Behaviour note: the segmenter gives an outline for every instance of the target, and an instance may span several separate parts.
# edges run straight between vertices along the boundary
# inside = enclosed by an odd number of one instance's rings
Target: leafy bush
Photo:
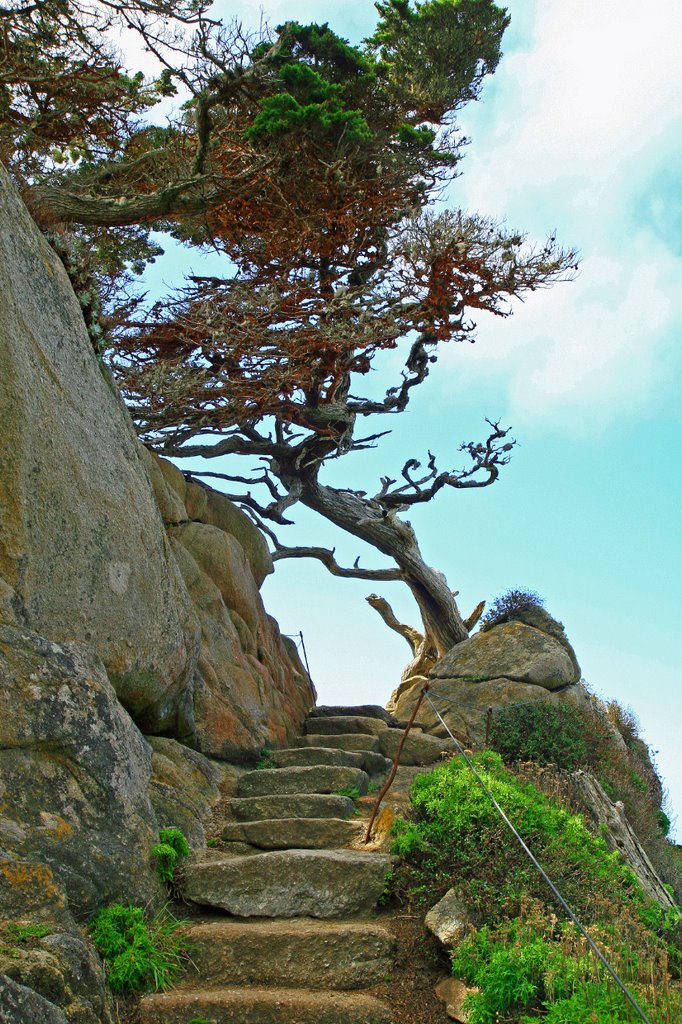
[[[544,607],[544,601],[536,592],[522,589],[509,589],[495,599],[481,620],[480,629],[484,631],[504,622],[514,619],[517,614],[531,607]]]
[[[558,767],[570,770],[589,762],[584,716],[576,707],[566,704],[554,704],[543,700],[530,704],[512,705],[497,709],[493,718],[490,737],[491,745],[507,761],[531,760],[541,764],[554,764]]]
[[[110,987],[114,992],[137,991],[163,991],[171,986],[187,957],[182,938],[178,931],[180,924],[166,909],[148,923],[142,908],[115,904],[100,910],[91,923],[90,930],[92,940],[105,962]]]
[[[160,842],[152,848],[152,855],[156,861],[157,874],[162,882],[173,882],[176,866],[179,861],[189,855],[190,849],[186,838],[180,829],[171,827],[161,829],[159,835]]]

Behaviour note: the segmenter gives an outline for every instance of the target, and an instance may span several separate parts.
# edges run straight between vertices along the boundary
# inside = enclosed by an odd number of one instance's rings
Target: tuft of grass
[[[139,907],[114,904],[99,911],[91,923],[90,932],[94,944],[105,962],[109,984],[114,992],[164,991],[171,987],[187,959],[187,951],[179,930],[181,923],[166,909],[148,921],[143,910]]]

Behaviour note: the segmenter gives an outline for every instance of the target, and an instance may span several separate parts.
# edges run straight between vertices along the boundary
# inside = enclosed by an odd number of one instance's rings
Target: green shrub
[[[544,607],[544,601],[536,592],[522,589],[509,589],[494,600],[482,619],[480,627],[484,632],[494,626],[513,619],[516,614],[532,607]]]
[[[183,941],[178,932],[180,924],[166,909],[148,923],[142,908],[116,904],[100,910],[91,923],[90,930],[92,940],[105,962],[110,987],[115,992],[138,991],[162,991],[168,989],[181,970],[186,957]]]
[[[394,841],[393,849],[405,859],[402,882],[405,891],[422,891],[431,898],[433,889],[461,885],[463,898],[478,919],[515,916],[523,900],[530,896],[545,900],[549,890],[502,820],[462,757],[456,757],[427,774],[417,776],[411,792],[416,821],[397,820],[393,827]],[[610,901],[618,899],[638,908],[648,903],[634,875],[600,837],[592,834],[582,819],[542,794],[534,785],[519,782],[503,765],[500,755],[487,750],[472,759],[487,786],[567,897],[589,916],[595,912],[595,897]]]
[[[453,971],[480,989],[467,1000],[470,1024],[492,1024],[503,1021],[525,1024],[541,1019],[559,1024],[624,1024],[635,1019],[627,1002],[592,954],[583,937],[556,904],[551,891],[514,838],[462,757],[457,757],[416,779],[412,788],[413,820],[397,819],[393,829],[393,850],[404,859],[394,872],[392,890],[402,901],[433,904],[440,893],[453,887],[471,922],[481,926],[458,945],[453,962]],[[506,770],[498,753],[486,751],[472,758],[482,779],[640,1003],[647,1008],[652,1024],[670,1024],[681,1019],[682,999],[668,988],[672,979],[680,977],[680,916],[676,911],[667,912],[646,897],[634,874],[601,838],[591,833],[582,818]]]
[[[160,842],[152,848],[152,855],[156,861],[156,867],[158,876],[162,882],[173,882],[176,866],[180,860],[188,856],[190,851],[189,845],[182,831],[177,828],[171,827],[161,829],[159,835]]]
[[[586,741],[585,718],[578,708],[567,704],[556,704],[543,700],[530,704],[512,705],[498,709],[493,718],[490,736],[491,746],[502,755],[505,761],[531,760],[544,765],[553,764],[560,768],[571,770],[589,762],[588,746]]]

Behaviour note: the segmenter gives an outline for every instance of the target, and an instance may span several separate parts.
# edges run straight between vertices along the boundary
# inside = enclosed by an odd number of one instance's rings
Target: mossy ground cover
[[[416,779],[412,790],[413,820],[399,820],[394,827],[394,850],[404,858],[392,881],[396,897],[425,908],[451,887],[456,889],[476,928],[455,951],[452,970],[480,990],[471,997],[470,1024],[520,1024],[541,1019],[556,1024],[622,1024],[640,1019],[593,954],[499,815],[463,758],[459,757]],[[682,991],[678,988],[681,968],[679,915],[665,912],[645,895],[633,873],[578,816],[505,768],[499,755],[487,750],[473,759],[479,774],[654,1024],[671,1024],[682,1020]]]

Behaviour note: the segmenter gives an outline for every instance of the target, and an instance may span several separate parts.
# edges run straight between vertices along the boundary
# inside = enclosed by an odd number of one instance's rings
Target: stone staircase
[[[366,827],[349,792],[367,794],[370,784],[379,785],[392,764],[385,754],[396,749],[403,730],[380,706],[315,708],[296,747],[272,752],[270,759],[277,767],[255,770],[240,776],[238,796],[230,800],[220,849],[207,849],[187,866],[182,888],[186,898],[211,910],[187,931],[194,968],[174,991],[144,997],[140,1006],[143,1024],[391,1024],[391,1010],[369,991],[389,978],[396,942],[391,932],[377,919],[376,910],[392,861],[389,855],[365,850],[361,836]],[[439,758],[443,743],[417,734],[410,738],[413,764]]]

